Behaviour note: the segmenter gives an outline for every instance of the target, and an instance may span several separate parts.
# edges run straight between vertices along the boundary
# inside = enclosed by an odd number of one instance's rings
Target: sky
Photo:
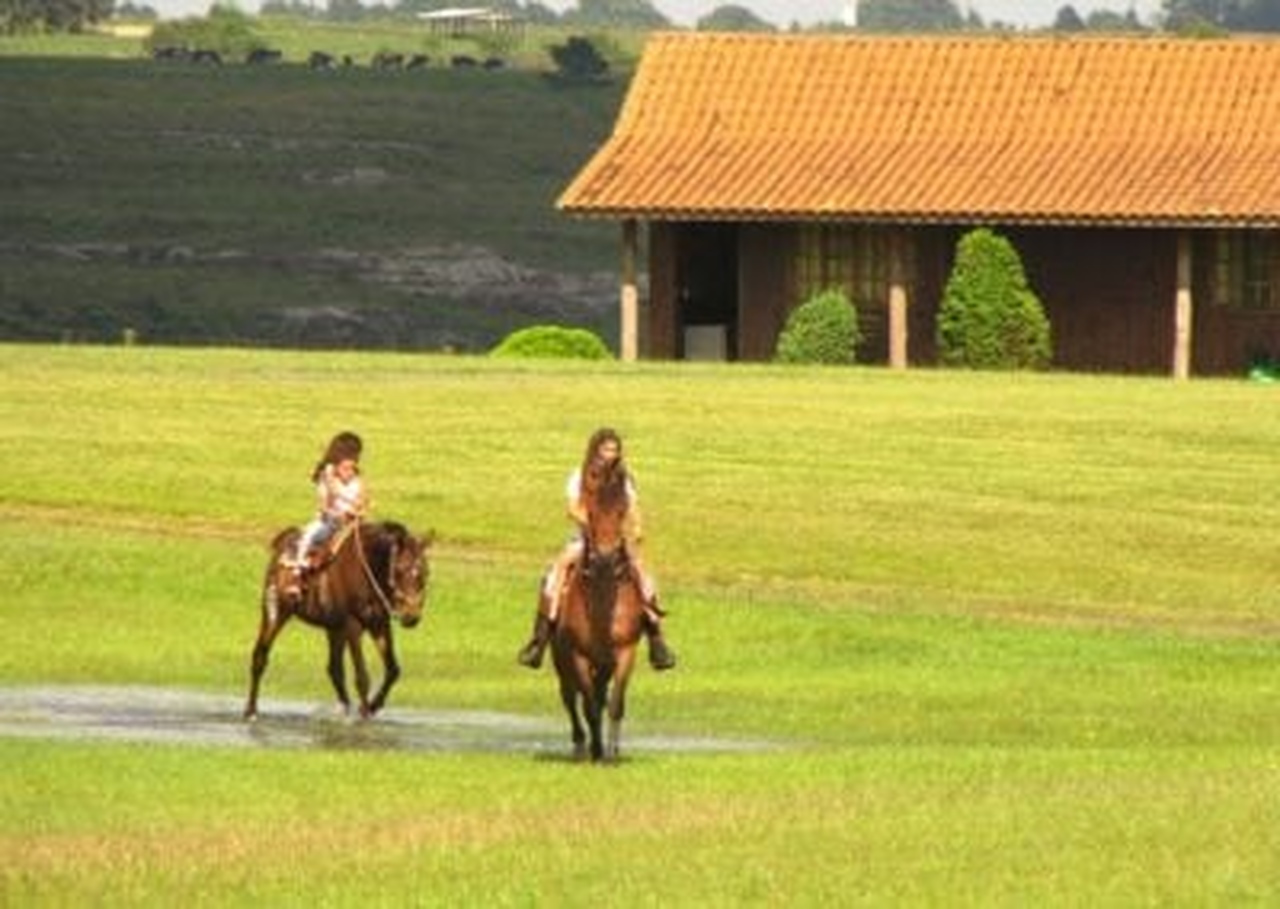
[[[649,0],[654,6],[676,25],[690,26],[716,8],[730,3],[748,8],[762,19],[784,29],[795,21],[807,26],[819,22],[840,21],[844,0]],[[1122,13],[1132,6],[1144,22],[1149,22],[1152,14],[1160,8],[1160,0],[955,0],[962,10],[972,9],[987,22],[999,21],[1021,27],[1045,27],[1051,24],[1058,10],[1069,2],[1082,17],[1095,9],[1106,9]],[[141,0],[157,10],[162,17],[171,18],[205,13],[213,0]],[[575,6],[577,0],[542,0],[545,6],[559,11]],[[247,12],[256,12],[260,0],[237,0],[236,5]],[[484,0],[459,0],[456,6],[484,6]]]

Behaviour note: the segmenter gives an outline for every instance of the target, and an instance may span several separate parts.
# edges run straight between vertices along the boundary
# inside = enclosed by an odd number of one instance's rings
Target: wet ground
[[[185,690],[128,686],[37,686],[0,689],[0,736],[146,742],[200,746],[380,750],[436,752],[521,752],[553,756],[569,754],[568,722],[559,714],[538,718],[488,711],[425,710],[389,707],[369,722],[341,715],[331,705],[262,699],[259,718],[251,723],[242,720],[242,699]],[[623,752],[731,752],[771,748],[767,743],[709,737],[629,735],[623,726]]]

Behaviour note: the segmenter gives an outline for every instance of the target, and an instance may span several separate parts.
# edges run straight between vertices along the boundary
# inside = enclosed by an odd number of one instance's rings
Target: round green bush
[[[779,363],[849,364],[855,363],[857,345],[861,339],[856,307],[843,291],[833,289],[821,292],[792,311],[777,342],[774,358]]]
[[[1010,242],[988,229],[982,228],[966,233],[959,241],[955,263],[945,289],[938,317],[937,336],[940,362],[945,365],[982,369],[1043,369],[1049,366],[1052,356],[1050,324],[1041,304],[1029,287],[1020,258]]]
[[[562,359],[584,359],[593,360],[612,359],[613,354],[600,337],[589,330],[556,326],[534,326],[515,331],[509,335],[491,351],[491,356],[498,357]]]

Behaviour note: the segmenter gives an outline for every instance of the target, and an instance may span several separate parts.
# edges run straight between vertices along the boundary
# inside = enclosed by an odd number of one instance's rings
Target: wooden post
[[[1192,333],[1193,305],[1191,285],[1192,261],[1190,234],[1184,231],[1178,234],[1177,241],[1176,286],[1174,322],[1174,345],[1172,361],[1172,374],[1175,379],[1187,379],[1190,374],[1192,347]]]
[[[906,369],[908,365],[908,303],[905,280],[905,267],[904,258],[907,239],[905,232],[900,229],[893,229],[889,236],[890,256],[890,277],[888,298],[889,341],[889,366],[894,369]]]
[[[638,298],[637,275],[638,241],[638,227],[636,219],[627,219],[622,222],[622,249],[620,315],[620,356],[623,362],[635,362],[638,358]]]

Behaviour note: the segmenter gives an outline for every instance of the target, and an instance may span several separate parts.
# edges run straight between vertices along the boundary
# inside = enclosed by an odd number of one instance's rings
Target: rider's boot
[[[538,669],[542,664],[544,654],[550,640],[554,626],[550,619],[539,609],[536,617],[531,639],[520,651],[517,658],[519,664],[532,669]]]
[[[644,630],[648,639],[649,659],[653,670],[662,671],[671,669],[676,667],[676,656],[666,643],[663,637],[657,604],[655,602],[647,605],[645,612]]]

